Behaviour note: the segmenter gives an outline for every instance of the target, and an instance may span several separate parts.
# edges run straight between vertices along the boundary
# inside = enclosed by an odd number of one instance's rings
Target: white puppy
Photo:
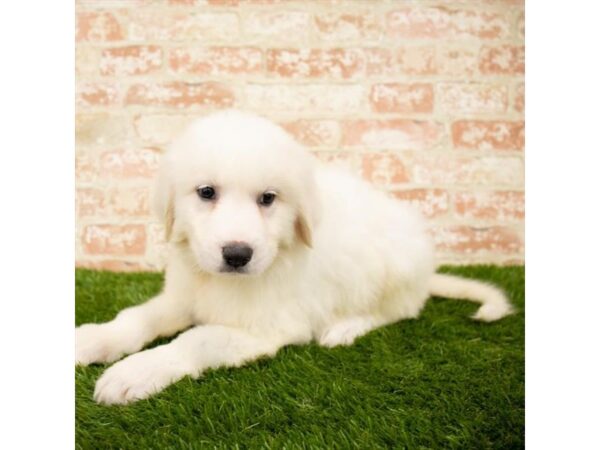
[[[511,313],[511,306],[501,291],[491,285],[435,273],[433,246],[422,219],[411,207],[391,199],[359,179],[338,169],[321,164],[278,126],[265,119],[236,111],[223,111],[194,122],[163,158],[156,189],[156,208],[165,225],[169,249],[164,292],[144,304],[123,310],[111,323],[83,325],[76,330],[76,363],[112,362],[127,354],[133,354],[109,368],[96,383],[95,400],[108,404],[132,402],[150,396],[186,375],[198,377],[207,369],[222,366],[238,366],[265,355],[273,355],[285,345],[306,343],[314,339],[325,346],[347,345],[374,328],[418,315],[430,294],[483,303],[474,318],[490,322]],[[158,336],[168,336],[187,329],[168,344],[135,354]]]

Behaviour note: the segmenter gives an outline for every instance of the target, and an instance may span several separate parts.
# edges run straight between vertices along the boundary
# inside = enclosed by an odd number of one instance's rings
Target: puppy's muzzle
[[[243,267],[251,260],[253,252],[252,248],[245,244],[240,243],[226,245],[222,249],[222,255],[226,265],[232,268],[237,269]]]

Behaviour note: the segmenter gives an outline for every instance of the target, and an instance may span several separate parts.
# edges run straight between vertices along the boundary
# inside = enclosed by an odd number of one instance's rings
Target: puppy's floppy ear
[[[307,247],[312,248],[313,242],[313,231],[318,224],[321,206],[314,179],[314,175],[311,170],[309,182],[305,183],[299,199],[298,211],[295,224],[295,230],[298,237]]]
[[[307,220],[305,215],[299,214],[296,220],[295,227],[296,232],[301,241],[308,247],[312,249],[312,228],[309,224]]]
[[[165,238],[168,243],[172,237],[175,220],[174,195],[174,187],[170,177],[171,171],[171,162],[167,154],[162,159],[154,186],[153,195],[153,202],[154,210],[158,218],[163,224],[165,228]]]

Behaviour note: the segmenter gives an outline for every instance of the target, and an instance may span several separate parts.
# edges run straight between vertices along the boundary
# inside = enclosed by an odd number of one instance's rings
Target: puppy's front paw
[[[333,347],[341,345],[349,345],[353,343],[356,338],[365,334],[373,328],[373,321],[368,318],[357,317],[344,320],[336,323],[330,326],[324,331],[319,340],[319,342],[322,346],[329,347]]]
[[[139,343],[135,336],[131,336],[126,333],[122,333],[109,323],[104,324],[88,324],[78,327],[75,331],[75,355],[76,365],[87,365],[93,363],[113,362],[121,357],[125,354],[139,350],[142,344]]]
[[[117,363],[105,371],[96,384],[94,398],[98,403],[108,404],[125,404],[149,397],[190,373],[185,367],[183,360],[171,351],[168,347],[163,346],[132,355]]]

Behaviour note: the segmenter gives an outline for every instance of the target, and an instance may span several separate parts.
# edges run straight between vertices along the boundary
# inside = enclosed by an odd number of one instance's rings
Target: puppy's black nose
[[[252,248],[244,244],[234,244],[230,245],[227,245],[222,248],[222,252],[223,258],[227,265],[237,269],[246,265],[251,259],[253,252]]]

